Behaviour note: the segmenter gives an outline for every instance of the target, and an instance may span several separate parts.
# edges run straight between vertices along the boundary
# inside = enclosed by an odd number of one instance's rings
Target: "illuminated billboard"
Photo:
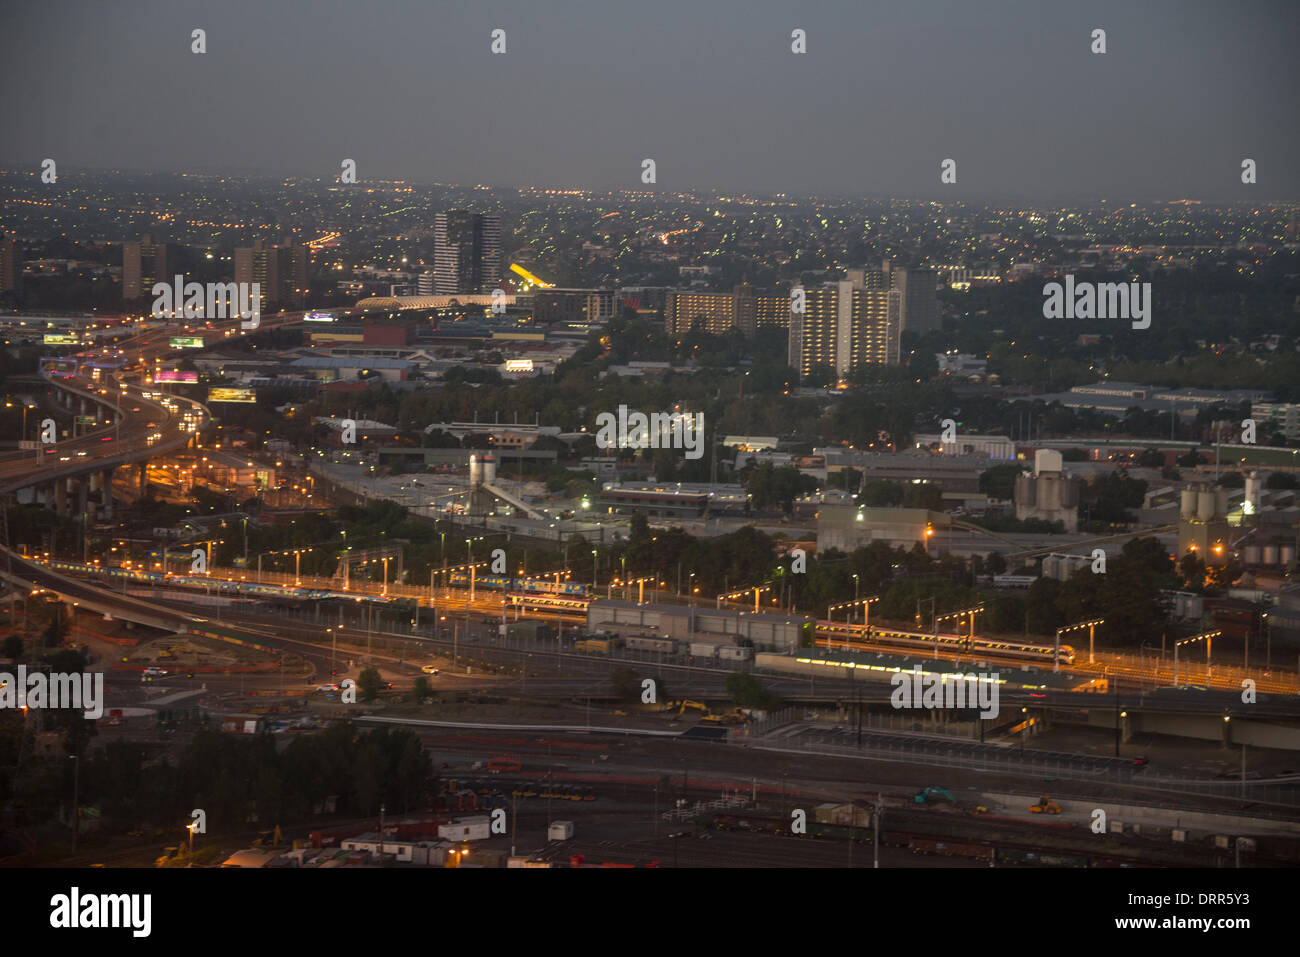
[[[202,337],[170,337],[168,345],[172,348],[204,348],[204,341]]]
[[[154,382],[185,383],[192,384],[197,383],[197,371],[169,370],[159,370],[154,377]]]
[[[332,312],[308,312],[303,317],[303,321],[310,322],[334,322],[336,318]]]
[[[45,333],[43,339],[44,344],[65,345],[79,345],[81,341],[77,335],[64,333]]]
[[[208,402],[251,403],[256,403],[256,395],[254,389],[226,387],[222,388],[210,388],[208,395]]]

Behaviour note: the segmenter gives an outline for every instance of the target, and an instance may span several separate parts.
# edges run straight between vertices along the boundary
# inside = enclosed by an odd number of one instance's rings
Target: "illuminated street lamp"
[[[1104,623],[1105,619],[1097,619],[1074,624],[1057,629],[1055,638],[1054,671],[1059,673],[1060,655],[1060,641],[1062,634],[1085,628],[1089,629],[1089,664],[1094,662],[1094,646],[1095,628]]]

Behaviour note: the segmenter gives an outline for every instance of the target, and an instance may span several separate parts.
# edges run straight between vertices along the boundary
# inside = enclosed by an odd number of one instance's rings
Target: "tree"
[[[625,668],[615,669],[611,677],[611,682],[614,693],[624,702],[630,702],[635,700],[639,697],[640,685],[634,672]]]
[[[1013,464],[1006,464],[992,467],[981,473],[978,487],[992,499],[1011,500],[1014,496],[1014,490],[1015,480],[1023,470],[1021,466]]]
[[[651,537],[647,519],[639,509],[633,512],[629,522],[629,544],[636,545],[645,542]]]
[[[743,672],[731,672],[726,679],[727,692],[734,702],[741,707],[764,709],[771,709],[779,703],[779,699],[770,689],[751,674]]]
[[[904,508],[921,508],[933,511],[938,511],[942,509],[942,491],[938,485],[930,482],[924,482],[917,484],[910,484],[905,487],[903,502]]]
[[[10,659],[17,659],[22,655],[24,643],[20,635],[16,634],[9,634],[0,645],[0,657],[4,657]]]
[[[994,575],[998,575],[1005,574],[1007,567],[1006,561],[1000,552],[994,551],[987,556],[986,562],[986,566],[989,572]]]
[[[874,479],[866,482],[861,495],[861,499],[863,506],[871,508],[896,507],[902,503],[904,494],[902,486],[897,483],[887,480]]]
[[[434,695],[428,679],[422,675],[416,678],[413,687],[413,694],[417,701],[421,701]]]
[[[1228,561],[1220,565],[1209,565],[1208,572],[1211,586],[1216,589],[1223,590],[1229,588],[1242,574],[1243,568],[1240,562],[1234,557],[1229,557]]]
[[[361,671],[357,680],[358,691],[361,701],[368,702],[376,700],[383,686],[383,682],[380,673],[372,666]]]
[[[1178,563],[1178,570],[1185,587],[1189,588],[1195,592],[1199,593],[1203,591],[1206,578],[1206,567],[1204,562],[1196,553],[1188,551]]]

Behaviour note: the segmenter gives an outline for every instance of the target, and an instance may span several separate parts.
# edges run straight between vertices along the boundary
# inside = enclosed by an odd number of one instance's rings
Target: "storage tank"
[[[1284,564],[1289,564],[1295,561],[1296,555],[1296,546],[1289,544],[1284,544],[1279,547],[1279,561]]]
[[[1261,547],[1258,545],[1247,545],[1243,551],[1243,559],[1246,565],[1255,565],[1260,563],[1261,555]]]
[[[1060,452],[1048,449],[1040,449],[1035,452],[1034,459],[1034,472],[1035,476],[1047,473],[1060,473],[1063,468],[1063,457]]]
[[[1215,515],[1216,499],[1216,494],[1212,491],[1199,491],[1197,495],[1198,506],[1197,507],[1197,518],[1203,522],[1207,522],[1213,519]]]
[[[1197,491],[1191,488],[1182,490],[1181,499],[1180,516],[1185,519],[1195,518],[1197,506]]]
[[[1262,547],[1262,563],[1268,566],[1272,566],[1277,564],[1279,560],[1279,547],[1274,544],[1268,544]]]
[[[490,454],[475,454],[470,457],[470,485],[492,484],[496,477],[496,458]]]
[[[1228,511],[1229,497],[1229,490],[1225,489],[1220,489],[1215,492],[1215,499],[1216,507],[1215,516],[1226,516]]]
[[[1246,475],[1244,489],[1244,493],[1245,501],[1250,503],[1251,507],[1250,511],[1257,511],[1259,507],[1261,495],[1261,484],[1257,472],[1251,472]]]

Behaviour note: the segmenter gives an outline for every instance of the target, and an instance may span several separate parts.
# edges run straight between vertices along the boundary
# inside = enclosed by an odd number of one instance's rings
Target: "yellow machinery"
[[[1053,815],[1058,815],[1062,812],[1062,808],[1048,796],[1041,796],[1038,803],[1030,806],[1029,809],[1032,813],[1043,813]]]

